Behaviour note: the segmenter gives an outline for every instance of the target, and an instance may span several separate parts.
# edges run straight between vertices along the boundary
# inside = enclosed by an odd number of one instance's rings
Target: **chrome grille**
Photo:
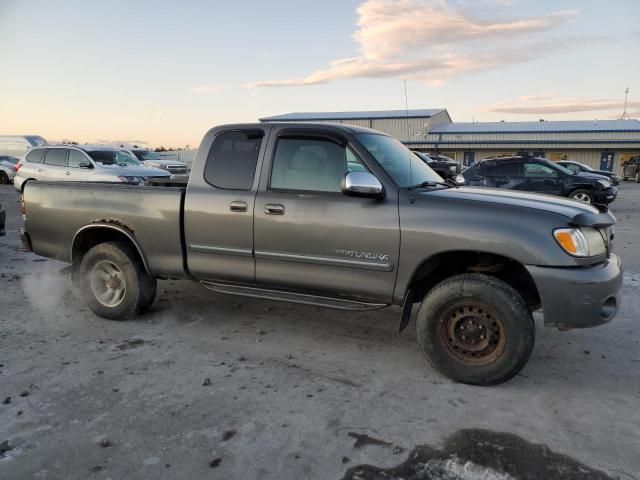
[[[186,166],[176,165],[170,165],[166,167],[168,171],[173,174],[186,174],[187,170]]]

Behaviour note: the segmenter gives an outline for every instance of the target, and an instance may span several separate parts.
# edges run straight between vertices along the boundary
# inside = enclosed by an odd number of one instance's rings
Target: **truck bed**
[[[68,182],[47,182],[29,181],[24,190],[24,199],[27,216],[27,229],[31,238],[33,251],[39,255],[70,262],[73,240],[80,230],[100,225],[125,231],[135,239],[139,246],[148,269],[154,276],[184,277],[182,222],[182,208],[185,189],[176,187],[145,187],[115,184]]]

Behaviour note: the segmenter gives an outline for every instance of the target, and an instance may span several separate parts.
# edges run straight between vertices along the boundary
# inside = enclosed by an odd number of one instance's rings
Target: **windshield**
[[[385,135],[365,133],[367,134],[355,134],[360,142],[376,160],[380,165],[389,175],[399,187],[405,188],[425,182],[443,182],[443,179],[428,166],[417,156],[396,139]]]
[[[140,166],[141,164],[138,160],[129,154],[123,151],[109,150],[91,150],[87,152],[92,159],[99,164],[109,166],[109,165],[126,166]]]
[[[150,151],[142,150],[135,150],[133,152],[139,160],[143,161],[152,160],[162,160],[163,158],[158,153]]]
[[[558,170],[562,172],[567,175],[573,175],[577,172],[574,172],[567,168],[555,162],[540,158],[537,161],[553,169]]]
[[[582,164],[578,164],[587,171],[590,172],[594,172],[595,170],[591,167],[587,165]]]

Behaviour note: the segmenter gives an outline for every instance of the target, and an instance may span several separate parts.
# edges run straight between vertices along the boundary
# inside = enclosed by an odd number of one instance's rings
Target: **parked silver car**
[[[134,156],[120,149],[102,146],[76,145],[49,145],[40,147],[34,147],[16,166],[16,174],[14,180],[14,187],[21,192],[25,180],[56,181],[111,182],[145,185],[143,184],[166,184],[171,182],[173,176],[168,171],[142,165]]]
[[[164,158],[156,152],[144,149],[133,148],[125,151],[133,155],[146,166],[166,170],[173,175],[172,184],[187,184],[189,176],[189,169],[186,163]]]
[[[7,155],[0,155],[0,184],[7,184],[13,181],[15,174],[15,165],[19,162],[19,158],[13,156]]]

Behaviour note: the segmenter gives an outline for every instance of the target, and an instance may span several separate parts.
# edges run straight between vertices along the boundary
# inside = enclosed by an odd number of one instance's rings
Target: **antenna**
[[[404,91],[405,101],[406,123],[406,133],[407,143],[411,140],[409,120],[408,96],[407,91],[407,81],[408,80],[404,79]],[[413,185],[412,172],[412,161],[411,154],[410,149],[408,158],[409,164],[409,183],[411,187]],[[408,149],[410,148],[407,146]]]
[[[629,120],[630,118],[627,112],[627,104],[629,91],[629,87],[626,87],[625,91],[625,95],[624,108],[622,115],[620,119],[623,120]]]

